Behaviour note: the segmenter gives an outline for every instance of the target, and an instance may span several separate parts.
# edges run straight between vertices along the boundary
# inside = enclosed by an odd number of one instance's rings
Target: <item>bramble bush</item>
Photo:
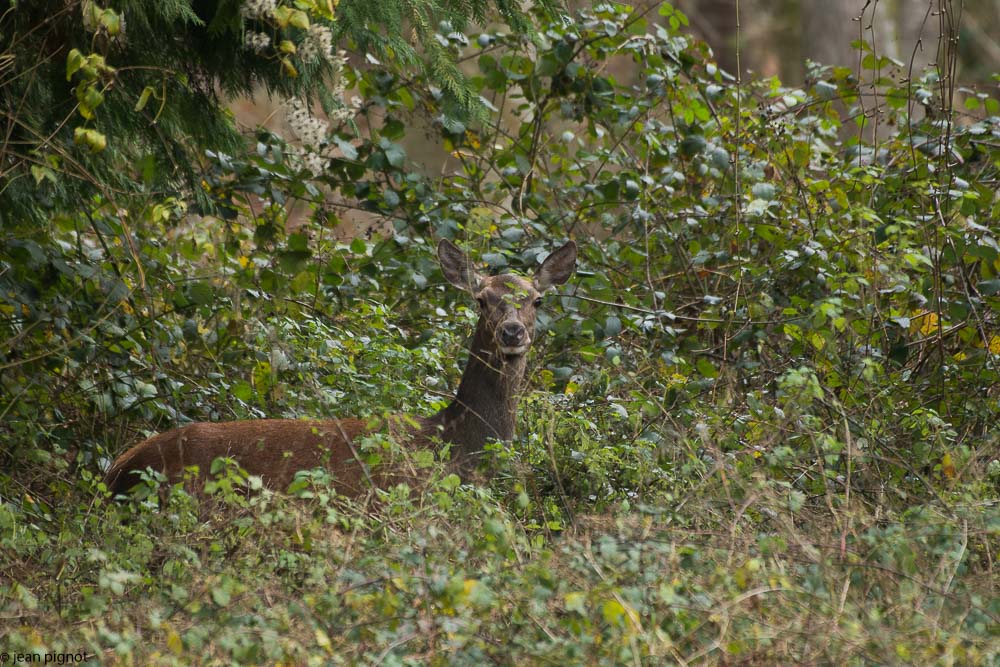
[[[458,664],[567,662],[650,663],[988,664],[997,661],[1000,456],[996,426],[1000,348],[1000,246],[997,242],[1000,103],[981,92],[957,89],[947,44],[937,67],[901,85],[906,69],[865,45],[856,71],[813,64],[801,88],[767,80],[735,81],[685,31],[686,17],[666,3],[648,11],[605,2],[566,18],[535,11],[535,34],[495,31],[472,36],[443,23],[435,39],[470,68],[467,79],[489,119],[451,113],[432,79],[383,63],[341,73],[362,99],[357,118],[327,127],[318,176],[300,157],[301,146],[260,128],[240,151],[209,150],[198,165],[201,189],[142,194],[129,205],[98,194],[52,213],[48,225],[5,223],[0,290],[0,351],[2,614],[15,621],[0,632],[5,650],[87,652],[113,663],[316,663]],[[193,420],[429,413],[453,391],[475,310],[445,286],[432,252],[437,237],[459,239],[493,270],[531,271],[554,242],[572,236],[582,248],[578,273],[546,306],[515,442],[492,444],[477,478],[460,479],[426,456],[427,488],[385,490],[372,505],[347,502],[320,470],[304,476],[287,494],[274,494],[223,461],[204,501],[151,477],[130,502],[114,503],[102,493],[101,469],[140,436]],[[344,243],[330,232],[350,210],[386,220],[386,232]],[[408,140],[430,132],[446,168],[431,176],[406,151]],[[296,227],[285,225],[292,202],[310,212]],[[375,439],[366,452],[395,445]]]

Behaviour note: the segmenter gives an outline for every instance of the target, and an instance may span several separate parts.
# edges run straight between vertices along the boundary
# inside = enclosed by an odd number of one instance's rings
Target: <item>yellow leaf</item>
[[[910,334],[918,332],[925,336],[929,336],[937,333],[940,329],[940,323],[937,313],[924,311],[912,316],[910,322]]]
[[[167,635],[166,643],[169,650],[176,655],[181,655],[184,651],[183,641],[179,635],[175,630],[171,629]]]
[[[993,336],[989,342],[989,349],[990,353],[996,355],[1000,355],[1000,336]]]
[[[639,615],[632,607],[616,599],[606,600],[602,606],[602,614],[604,618],[609,624],[618,626],[624,629],[627,636],[632,636],[641,630]]]
[[[938,332],[941,328],[938,316],[936,313],[928,313],[921,328],[921,333],[928,336]]]
[[[74,143],[87,148],[93,153],[101,152],[106,148],[107,142],[105,135],[93,129],[81,127],[74,128]],[[82,114],[83,107],[80,109]]]
[[[679,373],[673,371],[666,379],[668,389],[677,386],[681,386],[687,384],[689,378]]]
[[[616,600],[606,600],[602,606],[602,615],[607,623],[614,625],[621,625],[625,616],[625,610],[623,605]]]
[[[956,472],[950,453],[945,453],[941,460],[941,473],[948,479],[954,479]]]

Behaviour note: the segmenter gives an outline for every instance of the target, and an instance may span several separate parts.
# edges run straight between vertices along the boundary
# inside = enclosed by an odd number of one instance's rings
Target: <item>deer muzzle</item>
[[[497,336],[500,350],[503,354],[510,355],[517,355],[524,354],[530,346],[531,341],[525,326],[519,322],[506,322],[498,329]]]

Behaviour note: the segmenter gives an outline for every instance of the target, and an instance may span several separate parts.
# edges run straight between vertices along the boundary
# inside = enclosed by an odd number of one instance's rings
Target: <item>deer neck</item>
[[[487,440],[509,440],[514,437],[517,401],[527,362],[523,355],[511,357],[502,354],[497,350],[491,333],[480,323],[473,339],[469,358],[455,398],[450,404],[428,420],[428,435],[438,434],[441,439],[454,445],[452,460],[476,459]]]

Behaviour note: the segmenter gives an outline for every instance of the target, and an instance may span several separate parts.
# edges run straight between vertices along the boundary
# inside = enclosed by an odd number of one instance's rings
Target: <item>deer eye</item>
[[[538,297],[534,300],[533,304],[535,308],[537,308],[541,307],[542,303],[542,297]]]
[[[481,308],[485,309],[487,305],[487,301],[485,297],[480,296],[476,298],[476,300],[478,304]]]

